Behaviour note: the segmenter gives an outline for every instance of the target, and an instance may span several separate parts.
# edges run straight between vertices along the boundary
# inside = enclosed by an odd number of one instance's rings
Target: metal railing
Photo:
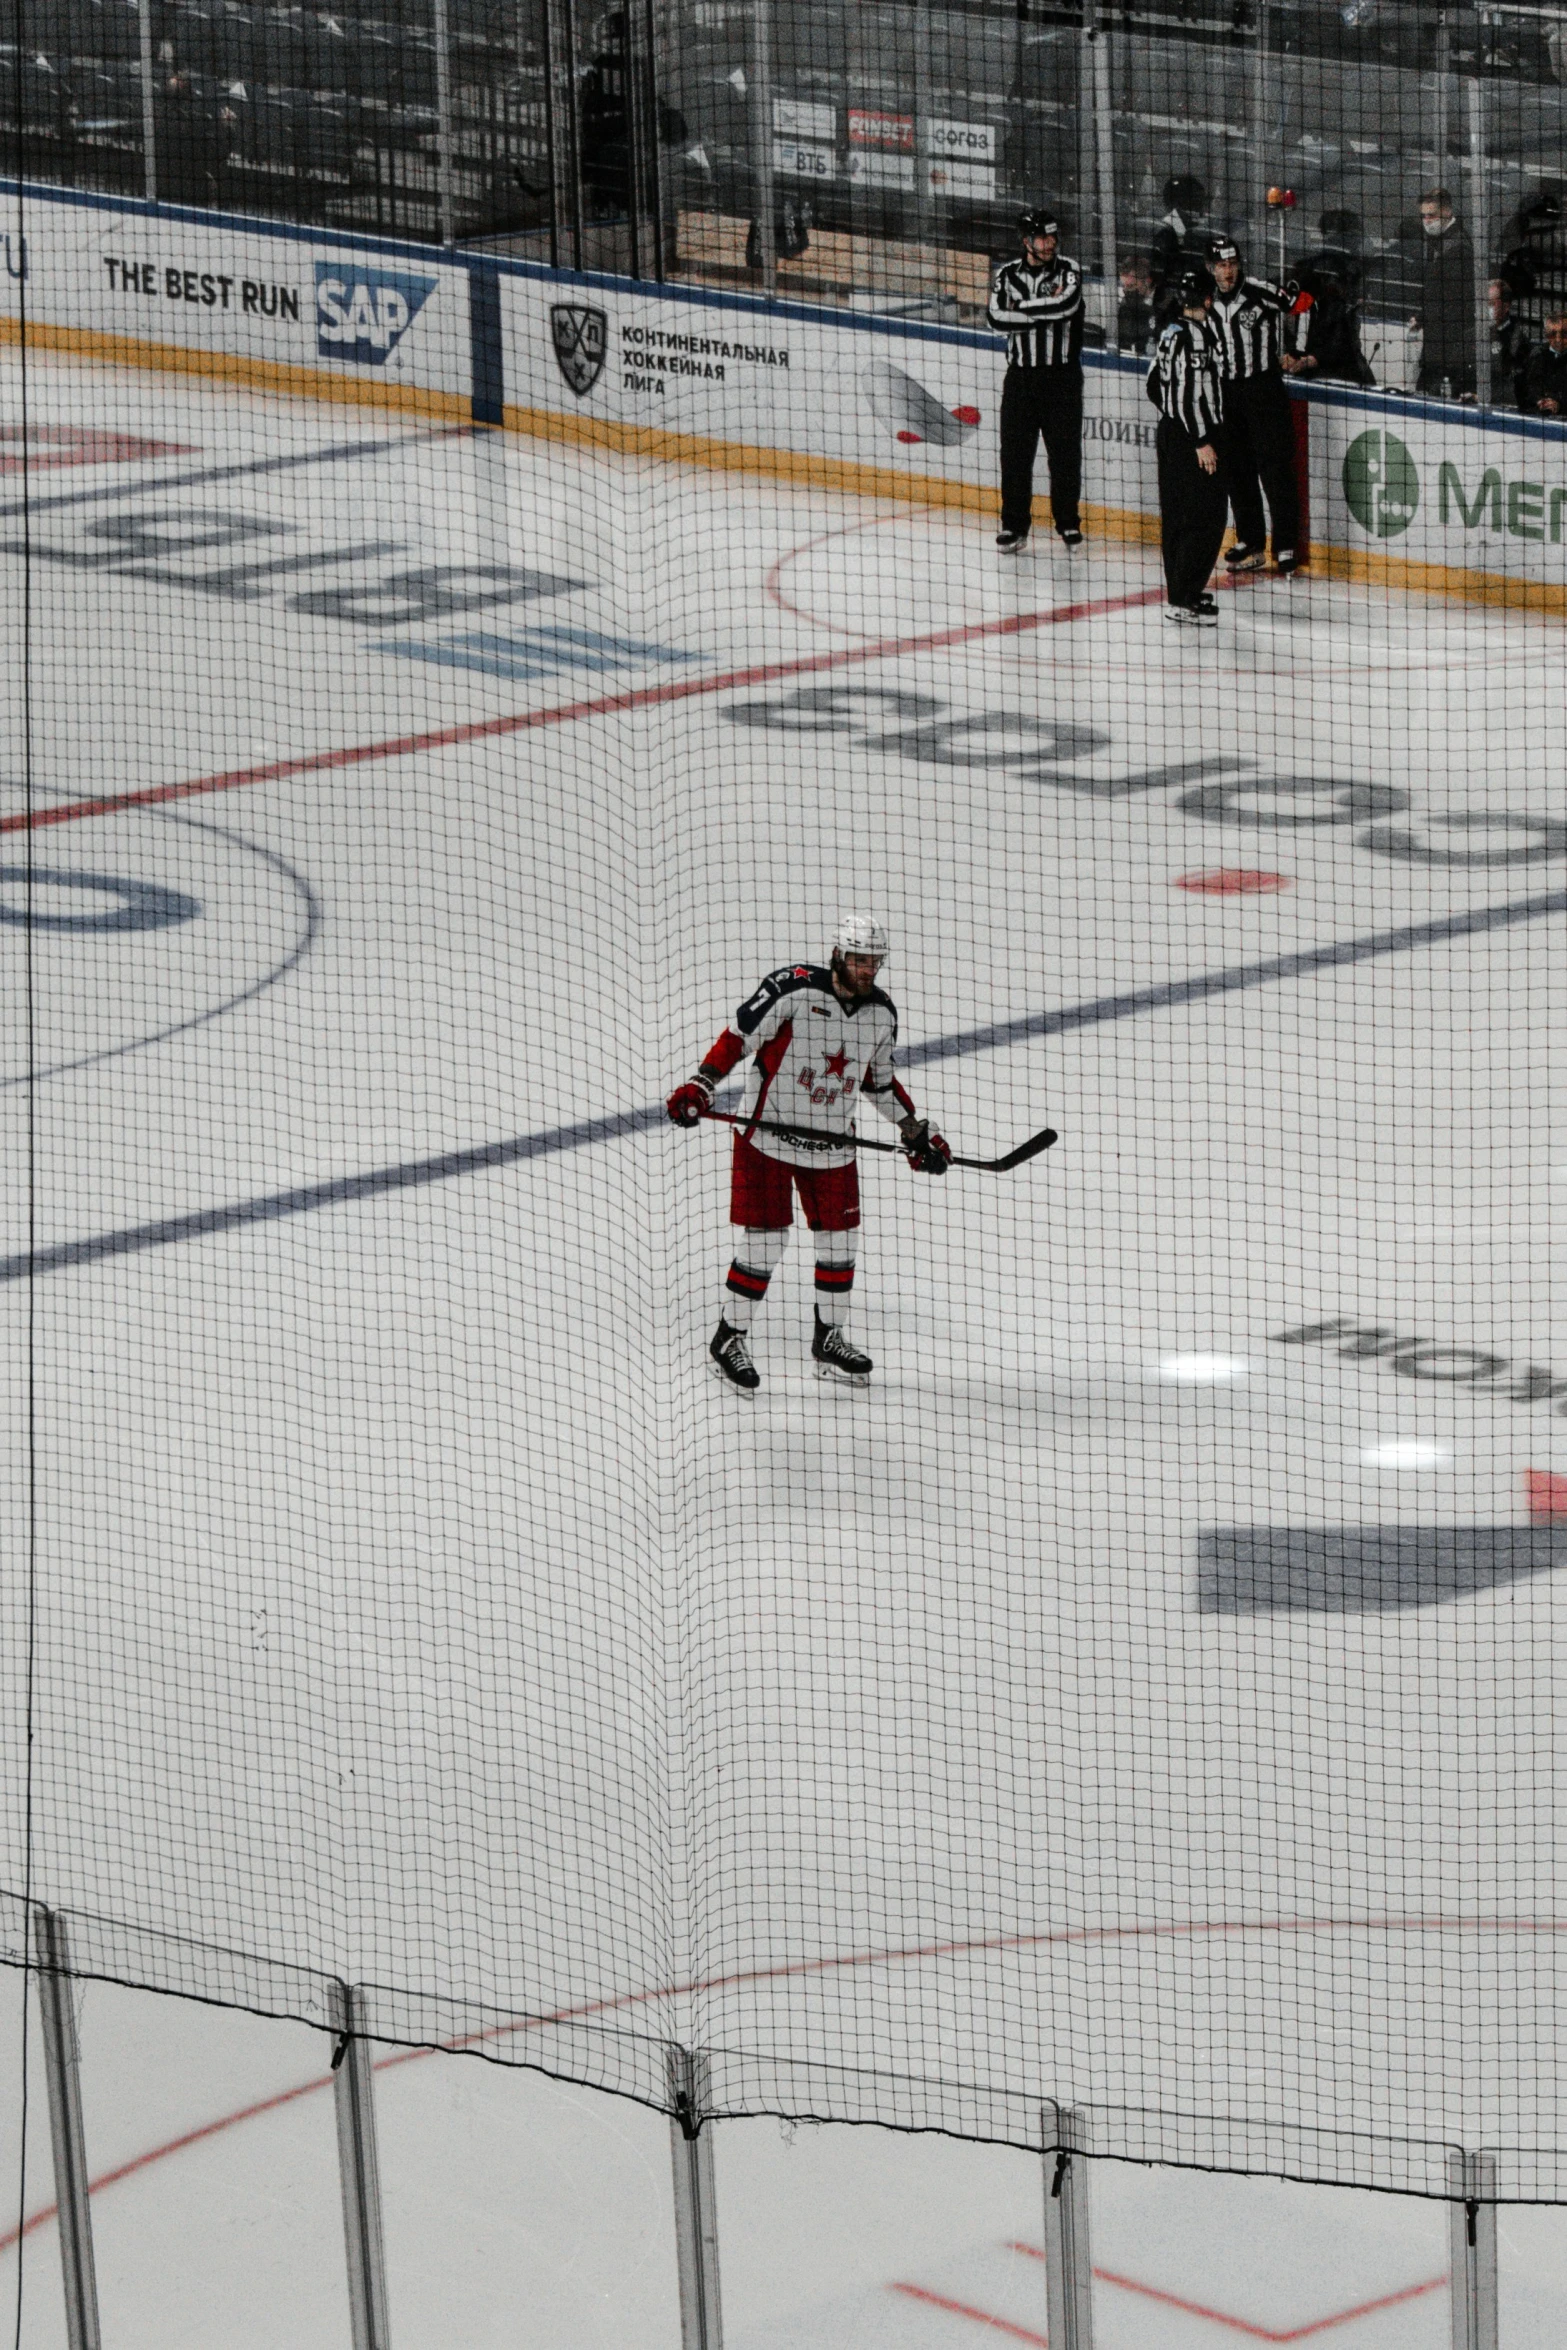
[[[43,2033],[69,2350],[102,2350],[70,1952],[65,1915],[40,1907],[34,1911],[34,1958]],[[392,2350],[392,2315],[388,2289],[375,2109],[373,2043],[365,2032],[365,2001],[357,1986],[338,1985],[332,2064],[352,2350]],[[722,2350],[719,2213],[714,2153],[717,2124],[709,2105],[709,2062],[702,2052],[671,2045],[666,2052],[673,2182],[675,2245],[682,2350]],[[1092,2121],[1088,2110],[1048,2103],[1041,2111],[1045,2337],[1060,2350],[1093,2350],[1094,2287],[1090,2232]],[[1448,2155],[1452,2350],[1498,2350],[1498,2282],[1495,2161],[1487,2153],[1454,2150]]]

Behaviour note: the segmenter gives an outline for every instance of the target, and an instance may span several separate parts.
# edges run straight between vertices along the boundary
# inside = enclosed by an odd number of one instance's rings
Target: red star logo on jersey
[[[836,1053],[825,1057],[823,1063],[823,1071],[826,1076],[841,1078],[846,1074],[848,1055],[847,1048],[841,1048]]]

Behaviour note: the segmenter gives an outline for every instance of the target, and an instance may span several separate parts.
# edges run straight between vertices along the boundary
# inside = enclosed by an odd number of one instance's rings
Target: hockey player
[[[752,1316],[787,1248],[796,1189],[816,1241],[814,1358],[820,1375],[865,1385],[873,1360],[844,1336],[858,1248],[860,1206],[853,1138],[855,1113],[862,1091],[898,1130],[905,1156],[915,1172],[945,1175],[952,1152],[893,1074],[897,1011],[876,980],[889,947],[886,931],[873,918],[849,915],[839,925],[828,968],[802,962],[769,973],[707,1053],[694,1076],[674,1089],[665,1106],[672,1123],[695,1126],[710,1109],[718,1084],[749,1054],[744,1126],[735,1134],[730,1217],[739,1230],[724,1312],[709,1349],[716,1372],[742,1391],[761,1385],[746,1342]],[[823,1140],[798,1143],[753,1128],[760,1118],[819,1132]]]
[[[1079,264],[1059,252],[1058,221],[1046,211],[1028,211],[1019,216],[1023,253],[995,271],[988,312],[990,326],[1008,335],[1008,359],[1000,413],[1001,529],[995,544],[1005,553],[1022,553],[1031,531],[1034,470],[1038,440],[1045,440],[1054,528],[1067,549],[1083,544],[1080,510],[1082,459],[1084,297]]]
[[[1207,584],[1222,545],[1228,499],[1218,453],[1222,390],[1215,340],[1208,322],[1216,284],[1206,267],[1185,271],[1177,288],[1183,311],[1161,331],[1147,381],[1148,396],[1161,411],[1156,440],[1163,556],[1167,587],[1166,620],[1189,625],[1217,626],[1217,606]]]
[[[1262,493],[1266,491],[1276,566],[1287,575],[1296,569],[1299,523],[1293,418],[1281,364],[1286,339],[1296,319],[1291,295],[1244,274],[1240,250],[1233,242],[1221,241],[1213,248],[1212,271],[1217,287],[1211,314],[1223,384],[1224,460],[1237,541],[1224,559],[1231,573],[1260,569],[1265,561],[1267,541]]]

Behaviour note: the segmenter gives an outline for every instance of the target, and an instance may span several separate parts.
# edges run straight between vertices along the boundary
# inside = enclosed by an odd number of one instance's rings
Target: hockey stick
[[[824,1130],[749,1119],[741,1115],[710,1109],[702,1113],[705,1119],[746,1129],[748,1133],[759,1131],[808,1147],[852,1148],[902,1156],[904,1145],[845,1135],[829,1134]],[[1008,1172],[1052,1146],[1059,1139],[1056,1130],[1045,1128],[1005,1155],[989,1161],[953,1153],[949,1162],[953,1166],[994,1173]]]

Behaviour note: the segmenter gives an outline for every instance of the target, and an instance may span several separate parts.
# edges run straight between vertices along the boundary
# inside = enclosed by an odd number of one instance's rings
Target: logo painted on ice
[[[338,263],[315,264],[316,314],[319,353],[364,364],[383,365],[411,326],[439,282],[435,277],[376,269],[355,270]]]
[[[603,311],[588,305],[560,304],[551,307],[550,317],[552,341],[559,368],[566,383],[576,396],[583,397],[594,387],[604,367],[608,347],[607,316]]]
[[[1360,433],[1346,453],[1342,470],[1343,490],[1352,515],[1369,534],[1383,538],[1399,535],[1409,527],[1418,509],[1420,494],[1419,472],[1407,446],[1394,434],[1379,428]]]

